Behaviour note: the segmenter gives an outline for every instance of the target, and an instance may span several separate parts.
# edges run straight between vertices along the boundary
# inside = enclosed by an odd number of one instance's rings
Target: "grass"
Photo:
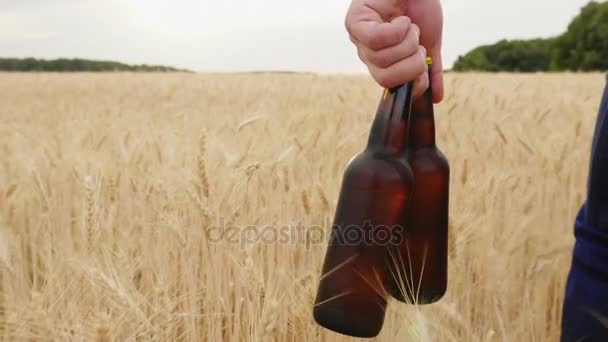
[[[315,325],[310,314],[326,246],[323,234],[331,223],[344,167],[352,156],[363,149],[381,90],[367,77],[266,74],[223,75],[118,73],[114,74],[0,74],[0,340],[193,341],[349,341]],[[603,80],[600,74],[500,75],[450,73],[446,78],[447,98],[436,110],[438,144],[451,164],[449,289],[445,298],[435,306],[415,307],[391,301],[379,341],[541,341],[558,340],[563,292],[573,245],[572,224],[584,197],[590,146]],[[255,226],[263,239],[252,243]],[[217,239],[221,225],[229,236]]]

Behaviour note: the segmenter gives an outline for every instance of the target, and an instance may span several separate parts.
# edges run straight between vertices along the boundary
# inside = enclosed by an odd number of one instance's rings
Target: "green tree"
[[[0,58],[0,71],[19,71],[24,72],[35,71],[58,72],[81,72],[85,71],[94,72],[121,71],[155,72],[176,71],[187,72],[187,70],[182,70],[164,66],[150,65],[129,65],[111,61],[100,61],[80,59],[69,59],[63,58],[52,60],[44,60],[32,58],[19,59],[13,58]]]
[[[608,69],[608,2],[599,3],[591,2],[582,8],[580,13],[570,24],[566,32],[558,37],[548,39],[516,40],[510,41],[502,40],[495,44],[478,47],[465,55],[458,58],[453,68],[457,71],[477,70],[482,71],[508,71],[519,72],[577,70],[587,71]]]
[[[454,70],[459,71],[475,70],[496,72],[500,71],[531,72],[548,70],[551,58],[551,48],[553,43],[553,39],[535,39],[533,40],[516,40],[510,41],[506,40],[502,40],[495,44],[479,47],[464,56],[459,57],[454,66]]]
[[[582,8],[581,12],[570,24],[566,33],[557,38],[553,49],[551,65],[551,70],[581,70],[585,71],[596,70],[604,70],[608,69],[608,2],[601,3],[591,2]]]

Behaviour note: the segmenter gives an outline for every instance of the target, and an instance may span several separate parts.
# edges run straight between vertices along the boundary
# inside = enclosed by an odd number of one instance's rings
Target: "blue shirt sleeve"
[[[587,198],[588,207],[586,213],[586,223],[602,229],[608,229],[608,87],[604,90],[604,94],[596,122],[596,124],[592,147],[588,181]]]
[[[563,307],[561,342],[580,341],[608,341],[608,87],[606,87],[597,118],[592,147],[587,190],[587,198],[576,218],[574,230],[576,239],[572,260],[572,264],[568,277]]]

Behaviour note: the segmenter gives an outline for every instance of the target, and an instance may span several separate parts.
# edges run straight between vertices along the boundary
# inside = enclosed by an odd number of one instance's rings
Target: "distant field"
[[[345,341],[350,340],[320,328],[313,322],[311,311],[326,245],[318,239],[319,227],[328,228],[333,215],[344,166],[351,157],[363,149],[381,91],[368,77],[269,74],[265,75],[119,74],[0,74],[0,336],[1,340],[194,341]],[[447,99],[436,108],[438,142],[451,164],[449,291],[439,304],[418,308],[390,301],[385,326],[377,341],[557,341],[563,292],[571,255],[573,219],[584,197],[591,138],[604,79],[601,74],[499,75],[449,73],[446,77]],[[263,232],[291,232],[299,222],[302,238],[291,244],[268,235],[253,243],[253,228],[276,227]],[[235,227],[233,239],[217,239],[220,226]]]

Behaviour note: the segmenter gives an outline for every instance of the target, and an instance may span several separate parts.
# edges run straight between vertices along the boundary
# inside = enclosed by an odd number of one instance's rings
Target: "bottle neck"
[[[408,143],[408,126],[409,114],[412,102],[412,81],[393,89],[386,89],[380,102],[377,111],[370,134],[368,142],[368,148],[380,150],[386,153],[405,153]]]
[[[410,146],[415,147],[435,146],[435,127],[433,103],[432,90],[430,83],[429,87],[424,94],[413,100],[410,116],[410,124],[411,128],[410,135]],[[429,81],[431,75],[429,67]]]

